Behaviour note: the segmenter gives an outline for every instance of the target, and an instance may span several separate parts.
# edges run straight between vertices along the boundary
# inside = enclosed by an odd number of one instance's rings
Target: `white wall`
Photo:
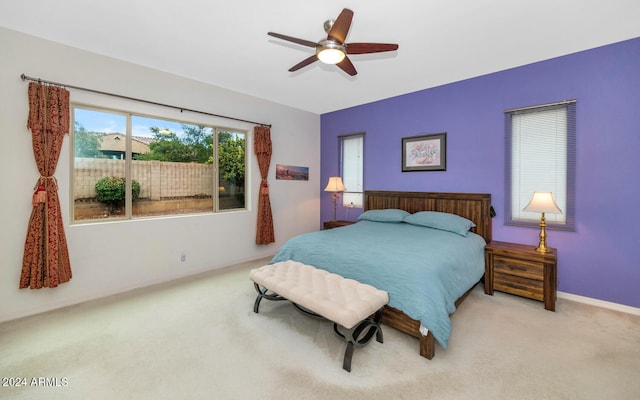
[[[299,233],[316,230],[319,224],[320,116],[314,114],[143,67],[0,28],[0,163],[0,322],[144,286],[271,255],[289,238]],[[249,211],[96,224],[70,225],[70,181],[72,161],[68,137],[65,141],[56,174],[71,259],[73,279],[57,287],[37,290],[18,289],[26,229],[31,210],[31,194],[38,175],[32,153],[30,132],[26,128],[28,110],[27,83],[19,79],[22,73],[30,76],[233,117],[272,124],[273,155],[269,175],[271,200],[277,243],[265,246],[255,245],[257,192],[260,180],[257,164],[250,139]],[[71,89],[71,101],[196,122],[208,122],[227,127],[252,131],[254,125],[188,113]],[[310,168],[310,180],[305,182],[275,181],[275,163],[306,166]],[[180,262],[180,252],[187,251],[187,262]]]

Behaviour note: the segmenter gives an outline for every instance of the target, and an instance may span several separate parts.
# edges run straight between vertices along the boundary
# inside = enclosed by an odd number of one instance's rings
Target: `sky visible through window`
[[[75,120],[81,124],[88,132],[111,133],[119,133],[126,134],[126,119],[123,114],[119,114],[96,111],[79,108],[75,108]],[[144,137],[154,137],[153,133],[149,128],[156,127],[162,131],[167,130],[174,133],[180,137],[184,135],[182,123],[154,118],[135,116],[132,119],[132,132],[133,136]]]

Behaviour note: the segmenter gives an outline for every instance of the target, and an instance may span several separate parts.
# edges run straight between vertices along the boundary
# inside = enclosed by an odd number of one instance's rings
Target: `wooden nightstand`
[[[323,224],[323,230],[331,229],[345,226],[350,225],[355,223],[355,221],[337,220],[334,220],[330,221],[325,221]]]
[[[492,241],[485,247],[485,273],[484,277],[485,293],[489,295],[493,295],[494,290],[513,294],[544,302],[545,309],[555,311],[557,279],[557,253],[556,249],[551,248],[549,253],[540,253],[535,250],[535,246],[504,242]]]

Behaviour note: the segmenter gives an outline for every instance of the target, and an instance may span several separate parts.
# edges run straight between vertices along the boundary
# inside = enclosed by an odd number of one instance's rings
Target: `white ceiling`
[[[640,36],[640,0],[365,0],[331,0],[315,1],[293,0],[118,0],[98,1],[76,0],[19,0],[0,4],[0,26],[23,32],[111,57],[128,61],[287,105],[320,114],[449,83]],[[352,78],[336,67],[317,62],[294,73],[286,70],[313,53],[313,49],[266,36],[271,31],[312,41],[327,38],[322,26],[325,20],[335,18],[345,6],[355,12],[347,42],[383,42],[400,44],[397,52],[350,56],[359,74]],[[34,76],[48,79],[44,65]]]

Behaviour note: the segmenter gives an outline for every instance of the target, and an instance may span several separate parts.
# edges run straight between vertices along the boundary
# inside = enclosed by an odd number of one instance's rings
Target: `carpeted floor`
[[[448,350],[437,347],[435,359],[428,361],[418,355],[418,341],[384,326],[384,345],[374,341],[354,352],[351,374],[341,369],[345,343],[336,338],[330,323],[301,315],[289,303],[263,301],[259,315],[252,312],[255,292],[247,274],[250,268],[264,264],[265,259],[242,265],[6,323],[0,325],[0,399],[350,399],[617,399],[640,399],[640,317],[559,299],[556,313],[545,311],[541,303],[505,294],[485,295],[479,284],[452,317],[454,329]]]

